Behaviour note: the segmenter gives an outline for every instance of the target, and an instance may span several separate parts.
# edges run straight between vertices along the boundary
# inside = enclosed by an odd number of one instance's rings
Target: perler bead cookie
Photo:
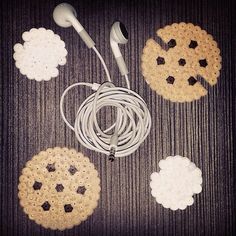
[[[100,194],[100,180],[94,166],[87,157],[84,157],[82,153],[79,153],[72,149],[62,148],[57,147],[52,149],[51,148],[41,152],[26,163],[26,167],[22,171],[22,175],[19,177],[18,194],[20,200],[20,204],[23,208],[24,212],[28,215],[30,219],[46,228],[62,230],[67,229],[79,224],[87,219],[93,212],[97,205]]]
[[[165,159],[159,162],[160,171],[152,173],[150,185],[152,190],[151,193],[158,203],[163,205],[163,207],[168,208],[175,210],[179,209],[184,210],[188,206],[192,205],[194,201],[193,199],[193,195],[202,192],[202,173],[200,169],[196,167],[196,165],[187,158],[179,156],[170,156]]]
[[[141,58],[142,62],[142,72],[145,79],[152,89],[165,98],[175,102],[190,102],[199,98],[207,94],[207,90],[204,87],[199,79],[200,77],[202,78],[211,85],[215,85],[220,74],[221,64],[221,60],[220,51],[212,36],[198,26],[195,26],[190,23],[181,23],[177,24],[175,23],[157,31],[157,35],[161,38],[168,48],[167,50],[162,49],[160,45],[153,39],[148,39]]]
[[[20,70],[20,73],[27,76],[27,78],[36,80],[37,81],[47,81],[54,77],[57,77],[59,73],[58,69],[58,65],[66,65],[66,59],[67,51],[65,48],[65,44],[60,38],[60,37],[51,30],[46,30],[45,28],[41,28],[37,29],[33,28],[28,32],[24,32],[22,35],[23,40],[26,41],[22,44],[18,43],[14,45],[14,53],[13,57],[16,62],[15,63],[16,67]]]

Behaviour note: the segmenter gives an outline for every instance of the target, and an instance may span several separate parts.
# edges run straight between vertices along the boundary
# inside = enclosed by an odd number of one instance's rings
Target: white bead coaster
[[[23,40],[25,41],[23,45],[19,43],[14,45],[14,53],[13,57],[16,62],[15,63],[16,67],[19,69],[21,74],[26,75],[30,79],[35,79],[36,81],[40,81],[44,80],[47,81],[54,77],[57,77],[59,73],[58,68],[57,70],[58,65],[66,65],[66,59],[67,51],[65,48],[65,44],[60,38],[60,37],[51,30],[46,30],[45,28],[41,28],[37,29],[33,28],[31,30],[23,33],[22,36]]]
[[[153,197],[155,197],[157,202],[161,204],[166,208],[170,208],[171,210],[175,210],[179,209],[184,210],[188,206],[192,205],[194,201],[192,196],[201,192],[202,190],[202,173],[200,169],[196,167],[196,165],[187,158],[179,156],[170,156],[165,159],[159,162],[160,172],[155,172],[151,174],[151,179],[150,186],[152,190],[151,193]]]

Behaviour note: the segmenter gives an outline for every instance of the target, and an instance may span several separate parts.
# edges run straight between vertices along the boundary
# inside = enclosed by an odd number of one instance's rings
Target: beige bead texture
[[[22,170],[22,174],[19,178],[18,192],[18,196],[20,200],[20,204],[23,208],[24,212],[28,215],[30,219],[46,228],[49,228],[53,230],[62,230],[71,228],[86,220],[93,212],[97,206],[100,195],[100,180],[94,166],[87,157],[84,157],[82,153],[78,153],[76,150],[56,147],[57,148],[51,148],[41,152],[26,163],[26,167]]]
[[[143,76],[152,89],[165,98],[174,102],[190,102],[198,99],[207,94],[207,89],[203,87],[202,83],[199,81],[199,77],[203,78],[211,86],[215,85],[220,74],[221,64],[221,60],[220,51],[212,36],[198,26],[188,23],[187,24],[182,22],[183,23],[169,25],[157,31],[157,34],[163,41],[168,46],[167,50],[162,49],[160,45],[153,39],[148,39],[144,48],[141,59],[142,63],[141,65]]]

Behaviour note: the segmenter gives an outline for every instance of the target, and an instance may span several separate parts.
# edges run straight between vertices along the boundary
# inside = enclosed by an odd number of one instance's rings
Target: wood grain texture
[[[173,1],[162,0],[132,1],[105,1],[91,0],[69,1],[78,11],[80,20],[95,41],[109,68],[116,84],[120,85],[125,84],[119,74],[109,46],[109,37],[110,27],[115,19],[119,19],[126,25],[129,32],[129,44],[122,49],[130,71],[131,88],[140,94],[145,100],[151,112],[153,123],[151,132],[144,144],[133,155],[118,159],[113,163],[108,162],[105,156],[85,149],[76,141],[75,136],[66,126],[60,117],[59,108],[60,95],[67,86],[78,81],[103,82],[105,74],[99,62],[93,52],[87,49],[73,29],[62,29],[55,25],[52,18],[52,11],[59,1],[39,0],[4,1],[0,3],[0,110],[1,133],[0,138],[0,174],[0,204],[1,208],[0,225],[0,235],[4,236],[87,235],[235,235],[235,193],[234,189],[235,167],[234,151],[235,133],[235,26],[234,28],[235,8],[232,1],[195,1],[191,0]],[[40,151],[53,146],[63,146],[72,147],[82,151],[95,165],[100,174],[102,191],[98,207],[90,218],[78,227],[62,232],[55,232],[44,229],[28,219],[18,204],[17,191],[18,177],[27,160]],[[199,101],[183,104],[172,103],[155,94],[144,81],[140,71],[140,57],[147,38],[154,37],[157,29],[168,24],[181,21],[190,22],[198,25],[209,32],[219,44],[223,60],[221,74],[218,84],[213,87],[207,86],[209,93]],[[158,161],[165,157],[178,154],[187,156],[200,167],[203,173],[203,191],[195,198],[195,204],[184,211],[172,212],[157,204],[150,194],[149,182],[151,173],[158,170]],[[60,68],[60,76],[48,82],[37,82],[28,80],[15,68],[13,58],[13,45],[18,42],[22,42],[21,35],[24,31],[42,26],[48,28],[59,34],[65,42],[68,51],[67,64]],[[66,100],[67,117],[72,121],[76,110],[81,102],[90,94],[89,90],[80,89]],[[112,119],[112,114],[101,114],[102,125]]]

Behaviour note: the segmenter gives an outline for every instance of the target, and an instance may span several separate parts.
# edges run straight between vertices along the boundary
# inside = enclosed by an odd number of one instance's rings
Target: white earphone
[[[87,46],[95,51],[102,64],[106,74],[108,82],[103,83],[103,84],[79,82],[71,85],[62,94],[60,102],[60,110],[62,118],[69,128],[73,130],[79,142],[84,146],[92,150],[100,152],[109,155],[109,159],[113,161],[115,157],[119,157],[126,156],[134,152],[142,143],[149,134],[151,126],[151,116],[146,104],[142,98],[136,93],[130,89],[130,85],[128,77],[128,70],[119,48],[118,44],[126,44],[128,40],[128,33],[124,25],[120,22],[115,22],[112,26],[110,34],[110,43],[113,53],[118,65],[121,75],[125,77],[127,85],[127,88],[119,87],[115,87],[111,80],[109,72],[103,58],[96,48],[94,42],[76,18],[77,15],[75,10],[70,4],[62,3],[55,8],[53,14],[54,21],[61,27],[68,27],[73,26]],[[64,112],[64,99],[67,93],[76,86],[87,86],[96,92],[90,95],[80,106],[77,113],[74,126],[71,125],[66,118]],[[98,124],[97,117],[97,112],[102,109],[100,108],[110,106],[117,109],[117,118],[115,123],[105,130],[101,130]],[[109,133],[113,130],[113,134]]]
[[[114,56],[118,65],[121,75],[123,76],[128,74],[128,70],[122,55],[119,48],[118,44],[126,44],[128,41],[128,33],[125,27],[122,22],[116,21],[112,26],[110,34],[110,43],[113,53]]]
[[[54,9],[53,16],[54,20],[56,24],[62,27],[68,27],[73,26],[87,46],[92,49],[95,45],[95,43],[78,20],[76,11],[70,4],[66,3],[61,3]],[[128,70],[126,65],[119,48],[118,44],[126,44],[128,41],[128,33],[125,27],[122,23],[117,21],[112,26],[110,36],[110,43],[113,53],[118,65],[121,75],[123,76],[128,74]]]
[[[94,42],[77,19],[77,15],[76,11],[70,4],[66,3],[60,3],[54,10],[53,15],[54,21],[55,21],[57,25],[67,28],[68,27],[73,26],[80,36],[85,43],[88,47],[88,48],[92,48],[95,44]]]

